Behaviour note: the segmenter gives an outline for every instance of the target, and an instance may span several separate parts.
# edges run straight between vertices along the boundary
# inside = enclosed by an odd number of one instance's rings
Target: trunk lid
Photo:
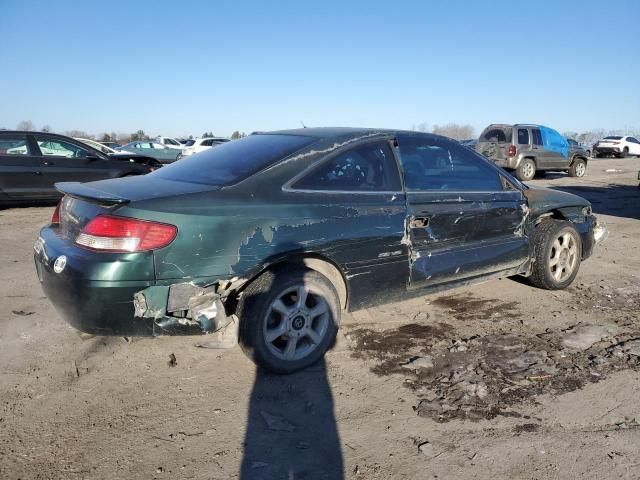
[[[56,183],[55,188],[65,194],[60,205],[60,232],[66,238],[74,240],[89,221],[100,214],[117,214],[117,210],[131,203],[152,199],[190,194],[199,192],[216,190],[220,187],[156,178],[152,174],[148,175],[113,179],[86,183],[72,182]]]

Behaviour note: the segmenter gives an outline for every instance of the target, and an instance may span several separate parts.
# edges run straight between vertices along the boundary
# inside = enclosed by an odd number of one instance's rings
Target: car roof
[[[422,135],[435,137],[439,137],[439,135],[429,133],[413,131],[393,129],[375,128],[338,127],[314,127],[312,128],[304,128],[284,130],[264,132],[257,133],[256,135],[296,135],[312,137],[320,139],[327,139],[339,137],[354,138],[363,136],[384,135],[406,134],[415,135]]]

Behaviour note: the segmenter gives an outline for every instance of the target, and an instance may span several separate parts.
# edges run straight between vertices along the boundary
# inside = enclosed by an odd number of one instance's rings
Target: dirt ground
[[[540,291],[517,279],[504,279],[353,313],[345,317],[337,345],[320,365],[289,377],[261,374],[238,348],[221,351],[194,347],[201,337],[131,339],[82,336],[59,317],[42,293],[33,268],[32,247],[39,227],[51,217],[52,206],[0,210],[0,478],[21,479],[185,478],[190,479],[260,478],[264,479],[581,478],[640,478],[640,193],[636,179],[640,159],[594,159],[582,180],[555,173],[531,182],[587,196],[612,233],[583,266],[575,282],[567,291]]]

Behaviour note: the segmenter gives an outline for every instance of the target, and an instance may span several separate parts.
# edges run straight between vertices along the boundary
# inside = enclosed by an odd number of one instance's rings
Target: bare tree
[[[35,130],[35,126],[33,122],[29,120],[25,121],[23,121],[19,122],[16,128],[17,130],[26,131],[31,131]]]
[[[246,135],[246,133],[237,131],[234,131],[231,136],[230,138],[233,140],[245,137]]]
[[[474,138],[475,134],[474,129],[470,124],[463,125],[452,123],[449,124],[440,126],[441,125],[434,125],[432,130],[432,134],[433,133],[449,137],[458,140],[462,140]]]
[[[64,135],[75,138],[79,138],[94,139],[94,136],[84,131],[78,130],[68,130],[64,132]]]
[[[43,131],[41,132],[49,132],[51,131],[51,127],[48,125],[44,125],[41,130]]]

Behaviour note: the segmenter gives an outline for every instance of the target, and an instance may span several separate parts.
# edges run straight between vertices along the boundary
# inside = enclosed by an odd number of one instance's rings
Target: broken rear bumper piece
[[[153,335],[196,335],[220,332],[233,322],[233,317],[227,314],[224,303],[228,294],[232,290],[233,282],[228,282],[223,290],[219,284],[206,287],[202,287],[189,283],[181,283],[168,286],[151,286],[134,294],[133,302],[136,318],[153,319]]]

